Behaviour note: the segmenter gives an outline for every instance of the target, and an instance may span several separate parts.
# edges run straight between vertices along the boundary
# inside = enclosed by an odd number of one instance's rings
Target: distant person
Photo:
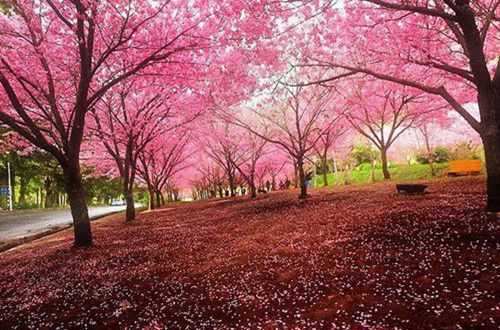
[[[312,171],[308,171],[306,175],[306,186],[307,188],[311,188],[312,184],[311,183],[312,177],[313,179],[314,173]]]
[[[246,195],[246,189],[247,188],[243,187],[242,186],[241,193],[243,196]]]
[[[291,182],[287,177],[285,183],[285,188],[288,189],[290,189],[291,183]]]
[[[266,186],[267,192],[270,192],[271,188],[271,182],[270,184],[269,180],[266,181]]]
[[[283,181],[281,179],[279,183],[279,188],[280,190],[284,190],[285,189],[285,185]]]

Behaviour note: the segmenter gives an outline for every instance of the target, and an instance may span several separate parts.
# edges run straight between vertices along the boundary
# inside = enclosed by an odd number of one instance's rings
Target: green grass
[[[432,178],[429,165],[417,164],[393,164],[388,168],[391,175],[391,180],[398,181],[408,181],[424,179],[430,179]],[[362,164],[348,174],[348,182],[351,184],[356,184],[371,183],[371,169],[369,164]],[[335,184],[340,185],[344,185],[345,176],[345,172],[339,172],[336,177],[333,173],[328,173],[328,183],[331,185]],[[434,164],[434,168],[438,178],[441,177],[448,165],[447,163],[442,163],[440,164]],[[375,170],[375,181],[383,181],[383,175],[381,167],[377,166]],[[317,187],[323,187],[323,175],[318,175],[312,182]]]

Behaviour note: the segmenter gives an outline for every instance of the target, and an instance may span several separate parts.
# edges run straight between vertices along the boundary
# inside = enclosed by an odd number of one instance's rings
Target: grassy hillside
[[[431,179],[432,177],[430,171],[429,165],[415,164],[407,165],[409,164],[392,164],[389,169],[391,175],[391,179],[395,181],[415,180],[424,179]],[[358,184],[369,183],[371,179],[371,169],[370,164],[362,164],[349,173],[347,174],[349,183],[353,184],[358,183]],[[344,172],[339,172],[336,177],[333,173],[328,174],[328,182],[330,185],[335,184],[344,184],[346,173]],[[438,177],[442,176],[448,165],[446,162],[441,164],[435,164],[434,167]],[[383,181],[383,175],[381,167],[377,166],[375,170],[375,181]],[[313,185],[319,187],[323,187],[323,176],[319,175],[313,181]]]

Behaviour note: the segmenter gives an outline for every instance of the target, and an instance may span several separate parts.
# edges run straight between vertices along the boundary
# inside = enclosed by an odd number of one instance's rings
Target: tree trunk
[[[125,187],[123,193],[125,198],[126,206],[126,213],[125,222],[129,222],[135,220],[135,211],[133,194],[132,190],[127,187]]]
[[[12,199],[13,203],[15,203],[16,189],[16,170],[14,166],[12,166],[14,164],[11,164],[10,170],[11,178],[11,185],[10,190],[11,188]]]
[[[44,183],[45,195],[44,208],[49,208],[53,207],[53,194],[52,181],[50,177],[48,175],[45,179]]]
[[[383,148],[379,151],[381,151],[381,155],[382,167],[384,179],[391,179],[390,174],[388,170],[387,155],[387,149],[385,148]]]
[[[153,187],[149,186],[148,187],[148,210],[154,210],[155,208],[155,204],[154,197],[155,199],[154,191]]]
[[[323,179],[323,186],[326,187],[328,186],[328,162],[327,158],[324,158],[322,161]]]
[[[374,183],[375,181],[375,160],[372,160],[371,163],[371,174],[370,172],[371,179],[371,183]]]
[[[236,187],[234,175],[230,175],[228,179],[229,179],[230,189],[230,196],[233,197],[236,195]]]
[[[294,164],[294,187],[297,188],[298,188],[299,184],[299,178],[298,180],[299,175],[298,170],[298,165],[295,161]]]
[[[421,129],[421,133],[422,132],[424,136],[424,140],[426,148],[428,159],[429,164],[431,172],[431,175],[434,177],[436,175],[433,164],[433,156],[432,151],[430,146],[429,135],[428,131],[426,126],[424,125],[423,129]]]
[[[22,207],[24,207],[26,204],[26,200],[27,186],[29,182],[28,178],[24,176],[21,176],[20,181],[20,186],[19,193],[18,204]]]
[[[487,202],[487,210],[490,212],[500,212],[500,129],[498,129],[495,134],[483,137],[483,142],[485,150],[485,155],[487,174],[487,193],[488,197]]]
[[[303,164],[303,159],[299,159],[297,162],[297,169],[299,178],[300,188],[300,192],[299,199],[304,200],[307,198],[307,186],[306,177]]]
[[[155,192],[156,198],[156,203],[157,207],[161,207],[162,206],[160,193],[157,189]]]
[[[249,185],[251,194],[251,198],[255,198],[257,197],[257,193],[255,184],[252,180],[250,183],[249,181]]]
[[[92,238],[91,229],[87,206],[81,177],[80,168],[77,160],[75,164],[71,165],[67,168],[63,168],[66,178],[66,187],[72,214],[74,231],[74,247],[86,247],[92,245]]]

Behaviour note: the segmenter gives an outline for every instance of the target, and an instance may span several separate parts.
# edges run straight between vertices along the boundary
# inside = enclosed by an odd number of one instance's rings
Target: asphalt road
[[[69,227],[72,223],[72,217],[69,209],[65,210],[33,210],[14,212],[4,212],[0,213],[0,243],[9,241],[25,237],[33,236],[59,228]],[[126,206],[106,206],[102,207],[93,207],[89,208],[89,217],[94,218],[118,212],[125,210]]]

